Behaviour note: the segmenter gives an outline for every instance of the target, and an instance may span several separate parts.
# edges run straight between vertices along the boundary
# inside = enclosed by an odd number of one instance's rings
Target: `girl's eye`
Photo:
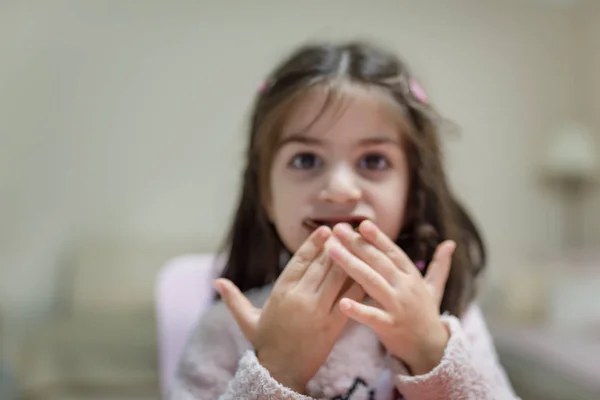
[[[293,157],[290,162],[290,166],[294,169],[303,170],[313,169],[321,166],[322,162],[320,158],[314,154],[310,153],[302,153]]]
[[[369,170],[376,171],[384,170],[390,167],[390,164],[387,158],[382,155],[378,154],[369,154],[361,159],[359,163],[359,167],[365,169]]]

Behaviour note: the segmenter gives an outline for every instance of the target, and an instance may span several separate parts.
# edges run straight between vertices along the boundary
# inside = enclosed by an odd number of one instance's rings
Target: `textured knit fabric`
[[[461,320],[447,314],[441,317],[449,327],[450,339],[440,364],[426,375],[410,376],[402,363],[388,354],[370,329],[357,323],[350,322],[324,364],[306,387],[306,395],[299,394],[279,384],[257,360],[249,342],[245,339],[237,324],[223,303],[217,303],[202,316],[185,349],[172,387],[171,400],[244,400],[285,399],[388,400],[405,399],[410,400],[459,399],[463,400],[517,399],[500,364],[488,330],[478,306],[472,305]],[[271,286],[249,292],[248,297],[255,306],[262,306],[270,294]]]

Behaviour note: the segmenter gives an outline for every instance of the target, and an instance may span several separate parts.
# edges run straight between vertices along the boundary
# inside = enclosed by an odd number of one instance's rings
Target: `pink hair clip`
[[[428,98],[424,90],[420,84],[418,83],[416,79],[412,78],[410,80],[410,90],[414,97],[418,99],[420,101],[424,103],[428,103]]]
[[[416,260],[415,265],[422,273],[425,269],[426,265],[424,261],[417,261]]]
[[[270,87],[271,86],[269,81],[267,80],[265,80],[259,87],[259,93],[264,94]]]

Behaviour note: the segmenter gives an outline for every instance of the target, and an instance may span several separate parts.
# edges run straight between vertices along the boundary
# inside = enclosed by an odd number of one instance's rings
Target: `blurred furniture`
[[[595,332],[596,336],[600,336],[600,252],[596,251],[580,252],[550,258],[545,262],[547,270],[554,275],[553,284],[550,291],[547,324],[554,330],[572,332]]]
[[[166,390],[187,335],[203,307],[212,295],[212,280],[207,255],[194,255],[172,258],[177,254],[188,254],[189,246],[90,242],[76,250],[69,259],[63,278],[62,305],[42,328],[23,340],[24,356],[16,378],[25,399],[111,399],[148,400],[161,398],[161,386]],[[491,324],[501,358],[516,387],[520,389],[524,399],[535,400],[600,398],[594,384],[600,381],[600,370],[593,362],[600,359],[597,343],[600,329],[597,297],[600,287],[588,286],[600,270],[600,257],[589,256],[587,266],[571,257],[556,261],[559,278],[563,283],[552,287],[548,326],[527,329],[506,323]],[[553,389],[554,394],[546,393],[560,383],[561,388]],[[594,312],[598,316],[595,324],[591,317]]]
[[[563,332],[556,332],[546,329],[529,329],[519,328],[497,327],[492,330],[500,359],[517,393],[525,400],[595,400],[600,399],[600,335],[571,334]]]
[[[6,355],[3,351],[4,346],[3,337],[3,321],[1,313],[0,315],[0,399],[12,400],[14,397],[14,379],[12,376],[12,372],[8,361]],[[0,310],[2,309],[0,306]]]
[[[502,363],[519,395],[525,400],[583,400],[600,399],[600,303],[597,298],[600,291],[600,254],[581,253],[550,258],[540,262],[544,268],[538,268],[539,272],[551,277],[546,295],[547,305],[544,321],[533,321],[527,325],[522,319],[513,321],[489,319],[490,328]],[[506,295],[510,295],[510,288],[507,288]]]
[[[189,335],[203,310],[212,303],[215,292],[212,285],[213,281],[219,274],[219,263],[213,254],[201,254],[199,255],[187,255],[176,258],[168,262],[158,275],[156,285],[156,303],[160,368],[160,381],[163,394],[166,397],[180,357]]]
[[[158,243],[129,243],[97,240],[92,240],[75,249],[66,261],[61,282],[57,284],[62,290],[60,294],[61,305],[42,328],[23,340],[18,377],[19,391],[24,399],[93,399],[160,399],[154,298],[154,284],[157,273],[163,264],[175,255],[184,253],[187,246]]]
[[[542,176],[552,185],[556,187],[562,196],[565,204],[565,211],[563,225],[563,251],[581,251],[583,244],[583,228],[584,224],[583,203],[586,192],[596,183],[600,174],[598,154],[593,134],[584,126],[576,123],[565,123],[552,135],[543,155],[541,166]]]

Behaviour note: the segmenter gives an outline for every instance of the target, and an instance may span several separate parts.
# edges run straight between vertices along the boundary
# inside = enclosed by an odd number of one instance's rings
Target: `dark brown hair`
[[[475,295],[475,278],[485,265],[485,248],[475,223],[450,191],[444,171],[439,134],[441,118],[429,103],[419,99],[411,89],[412,77],[404,63],[394,55],[374,45],[362,42],[341,43],[308,44],[294,51],[269,77],[257,95],[251,115],[250,132],[241,196],[224,248],[228,256],[222,277],[230,279],[243,291],[263,286],[276,280],[280,273],[280,257],[287,251],[266,213],[265,200],[269,195],[268,178],[278,136],[287,115],[297,99],[308,90],[319,85],[326,86],[334,82],[343,82],[379,90],[391,99],[405,122],[405,149],[408,159],[411,181],[405,223],[396,242],[412,260],[429,262],[438,243],[449,238],[457,242],[457,246],[440,311],[460,316]]]

